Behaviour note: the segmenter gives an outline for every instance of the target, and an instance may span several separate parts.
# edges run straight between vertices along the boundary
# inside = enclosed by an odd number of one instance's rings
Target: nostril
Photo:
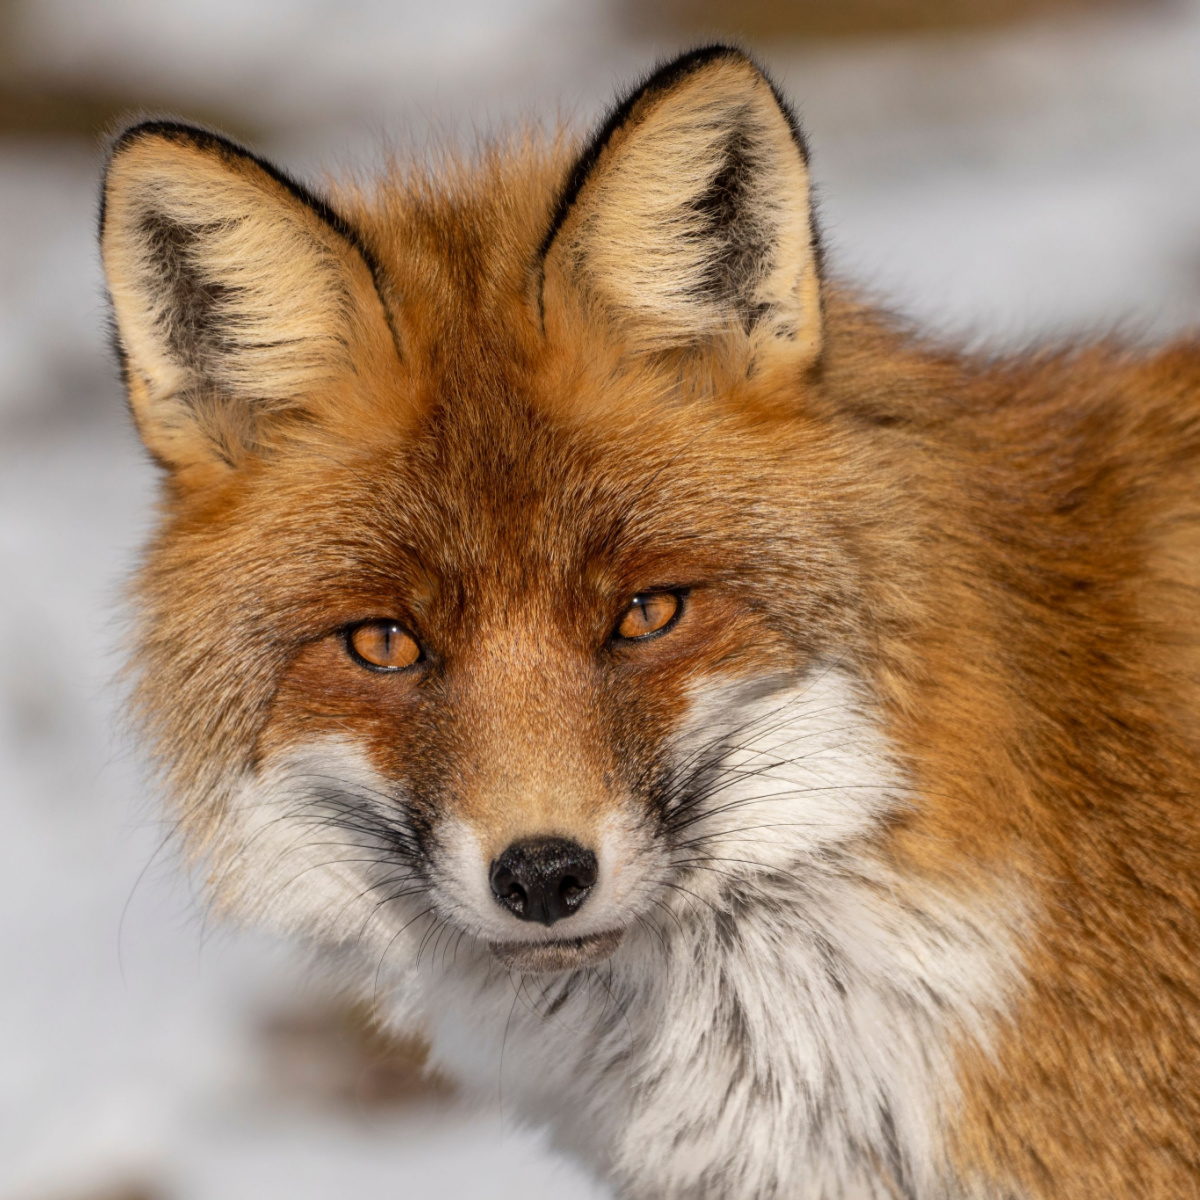
[[[524,912],[527,905],[528,898],[524,889],[518,883],[512,883],[499,897],[503,903],[514,911],[514,913],[520,914]]]
[[[594,871],[580,871],[576,874],[568,875],[563,879],[559,890],[559,894],[563,904],[572,912],[580,906],[594,884],[596,876]]]
[[[570,840],[558,838],[526,839],[509,846],[492,865],[490,873],[491,887],[497,901],[519,919],[535,921],[548,925],[573,914],[586,900],[597,879],[597,863],[594,853]]]
[[[510,867],[503,865],[503,859],[493,864],[491,872],[491,886],[495,898],[517,915],[521,915],[527,907],[528,898],[525,890]]]

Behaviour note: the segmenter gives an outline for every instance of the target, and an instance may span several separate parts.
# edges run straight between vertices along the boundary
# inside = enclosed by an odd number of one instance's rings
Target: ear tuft
[[[807,362],[817,357],[821,342],[818,258],[811,211],[806,149],[796,122],[764,73],[744,53],[724,45],[695,50],[659,69],[616,108],[579,159],[565,186],[544,245],[543,305],[571,292],[621,326],[622,336],[638,350],[653,351],[688,347],[725,332],[747,339],[752,355],[779,354]]]
[[[131,404],[146,445],[169,466],[182,466],[206,460],[237,461],[261,448],[270,420],[281,413],[307,411],[365,360],[395,358],[395,344],[375,282],[374,263],[356,235],[322,200],[252,153],[214,133],[178,123],[155,121],[134,126],[114,142],[105,178],[100,240]]]

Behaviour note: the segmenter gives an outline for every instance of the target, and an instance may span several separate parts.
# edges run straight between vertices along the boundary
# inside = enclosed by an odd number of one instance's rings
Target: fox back
[[[333,185],[322,198],[218,134],[172,122],[141,123],[113,142],[100,235],[130,410],[163,475],[161,518],[136,584],[136,715],[186,844],[226,911],[286,930],[331,954],[346,982],[373,996],[384,1019],[427,1030],[437,1062],[491,1095],[497,1086],[631,1200],[881,1197],[1061,1200],[1200,1196],[1199,708],[1200,342],[1146,353],[1100,342],[1000,360],[960,354],[901,327],[826,276],[811,210],[807,151],[796,120],[767,77],[740,52],[717,45],[682,56],[634,89],[587,142],[520,135],[434,169],[395,165],[371,184]]]

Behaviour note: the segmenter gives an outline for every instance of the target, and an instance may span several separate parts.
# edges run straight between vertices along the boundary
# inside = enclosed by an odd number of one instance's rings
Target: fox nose
[[[585,901],[597,878],[597,861],[593,852],[570,840],[559,838],[539,838],[520,841],[509,846],[492,864],[490,870],[491,888],[499,903],[520,919],[549,925],[576,912]]]

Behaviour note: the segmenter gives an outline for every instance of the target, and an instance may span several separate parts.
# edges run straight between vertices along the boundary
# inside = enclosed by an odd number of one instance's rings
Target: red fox
[[[223,136],[167,120],[134,125],[112,143],[99,232],[132,418],[163,473],[162,516],[136,584],[135,711],[187,842],[223,910],[272,923],[325,950],[391,1021],[424,1025],[438,1066],[517,1106],[630,1200],[804,1200],[879,1197],[1045,1200],[1200,1195],[1200,340],[1146,354],[1103,342],[1003,359],[958,353],[899,326],[823,271],[801,129],[768,77],[740,50],[715,45],[682,55],[634,88],[586,143],[521,135],[435,169],[394,166],[372,185],[334,185],[324,199]]]

